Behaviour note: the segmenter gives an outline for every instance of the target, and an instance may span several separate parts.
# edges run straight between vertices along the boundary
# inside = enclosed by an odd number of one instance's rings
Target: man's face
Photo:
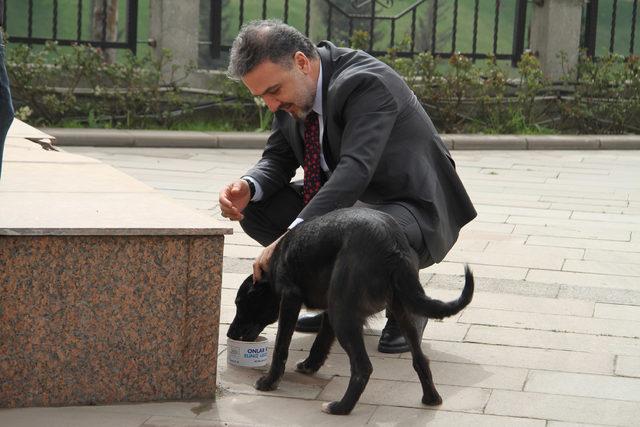
[[[304,119],[312,109],[315,96],[317,80],[312,77],[310,60],[303,54],[298,51],[294,56],[291,66],[277,64],[266,60],[255,67],[241,79],[244,84],[254,96],[262,97],[269,109],[273,112],[283,110],[300,120]]]

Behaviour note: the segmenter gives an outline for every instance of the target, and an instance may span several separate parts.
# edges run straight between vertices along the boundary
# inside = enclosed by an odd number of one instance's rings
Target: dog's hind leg
[[[256,389],[263,391],[275,390],[284,372],[286,363],[288,356],[289,347],[299,313],[302,305],[300,297],[284,294],[281,301],[278,328],[272,362],[268,373],[256,382]]]
[[[409,344],[413,362],[413,366],[419,377],[423,391],[422,403],[431,406],[441,405],[442,399],[435,387],[429,365],[429,360],[423,352],[421,346],[421,340],[414,316],[413,314],[408,313],[402,304],[395,298],[392,305],[394,315],[406,337]]]
[[[296,371],[307,374],[312,374],[318,371],[325,362],[335,338],[334,332],[329,320],[328,313],[324,311],[322,319],[321,327],[315,339],[307,359],[298,363],[297,366]]]
[[[341,400],[323,404],[322,410],[330,414],[345,415],[350,413],[359,399],[367,384],[370,376],[373,370],[372,365],[367,354],[362,333],[363,323],[352,316],[341,313],[340,318],[336,319],[333,315],[334,324],[334,328],[337,338],[349,357],[351,372],[351,377],[346,391]]]

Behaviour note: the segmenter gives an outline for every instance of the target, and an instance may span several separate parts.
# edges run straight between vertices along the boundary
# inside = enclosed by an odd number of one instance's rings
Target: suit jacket
[[[332,171],[330,178],[298,216],[306,220],[340,208],[353,206],[358,200],[371,204],[397,203],[406,207],[416,218],[429,251],[435,262],[441,261],[457,239],[461,228],[476,216],[476,212],[455,170],[455,164],[428,116],[414,94],[399,75],[384,63],[361,51],[337,47],[326,41],[318,45],[323,73],[324,152],[327,163]],[[259,182],[266,198],[288,184],[303,161],[303,135],[300,122],[284,111],[277,111],[275,115],[272,133],[269,138],[261,160],[247,173]]]

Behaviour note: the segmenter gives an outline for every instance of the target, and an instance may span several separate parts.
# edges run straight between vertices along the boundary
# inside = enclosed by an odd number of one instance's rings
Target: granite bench
[[[232,230],[215,220],[176,203],[143,184],[109,166],[90,158],[57,151],[46,151],[26,138],[37,139],[43,135],[19,123],[8,138],[0,183],[0,407],[47,406],[206,398],[215,398],[220,298],[224,236]]]

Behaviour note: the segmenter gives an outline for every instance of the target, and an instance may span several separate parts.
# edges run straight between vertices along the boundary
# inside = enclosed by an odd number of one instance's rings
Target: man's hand
[[[242,213],[250,201],[251,193],[248,183],[244,180],[240,179],[235,181],[232,183],[225,186],[220,193],[219,198],[219,203],[221,210],[221,215],[233,221],[240,221],[245,217]]]
[[[263,272],[269,272],[269,266],[272,255],[277,244],[284,235],[284,234],[268,246],[264,248],[262,252],[257,256],[253,264],[253,277],[254,283],[262,279]]]

